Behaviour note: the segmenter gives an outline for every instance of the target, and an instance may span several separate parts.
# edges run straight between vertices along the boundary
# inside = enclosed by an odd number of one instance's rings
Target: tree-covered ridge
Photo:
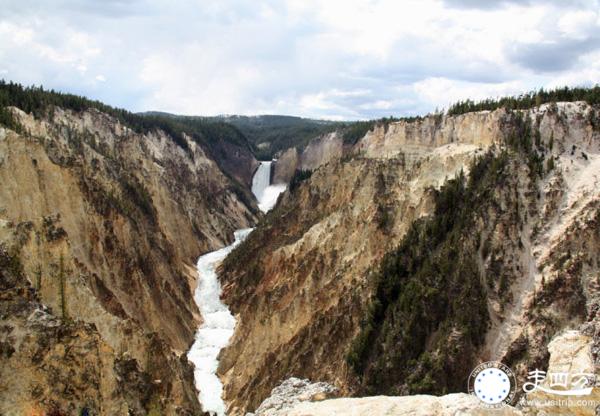
[[[259,116],[225,116],[212,118],[216,120],[220,119],[235,126],[246,135],[255,148],[255,153],[259,159],[268,160],[272,158],[279,152],[294,147],[303,150],[313,138],[333,131],[340,127],[342,123],[326,120],[321,120],[290,116],[276,115],[261,115]]]
[[[198,118],[190,119],[177,119],[163,115],[143,115],[132,113],[126,110],[109,106],[100,102],[76,95],[57,92],[34,86],[26,87],[16,83],[0,80],[0,124],[18,130],[19,126],[5,107],[14,106],[37,117],[52,115],[53,107],[59,107],[77,112],[94,109],[110,115],[135,131],[142,134],[158,129],[162,130],[173,138],[175,142],[185,150],[189,150],[187,143],[183,136],[184,133],[190,136],[198,143],[205,146],[209,151],[213,150],[216,142],[223,140],[242,147],[248,147],[249,145],[245,137],[235,126],[221,121],[211,121]]]
[[[248,139],[252,145],[256,157],[261,160],[269,160],[275,157],[277,153],[294,147],[301,151],[314,139],[325,134],[337,131],[345,144],[353,145],[369,131],[379,124],[387,125],[392,122],[403,120],[408,122],[417,120],[422,117],[405,117],[401,118],[387,117],[379,119],[360,121],[339,121],[323,120],[281,115],[239,116],[241,115],[208,117],[198,116],[184,116],[161,112],[147,112],[142,114],[149,117],[156,116],[171,118],[185,124],[194,122],[199,120],[228,123],[238,128]]]
[[[449,115],[458,115],[473,112],[486,110],[491,111],[501,108],[513,110],[524,110],[533,108],[546,103],[557,102],[562,102],[585,101],[591,105],[600,104],[600,85],[589,88],[581,87],[568,88],[570,87],[565,87],[549,90],[540,89],[539,91],[533,91],[516,96],[498,98],[494,99],[490,98],[476,102],[469,99],[452,104],[446,113]]]
[[[77,112],[93,108],[112,116],[138,133],[146,133],[155,129],[161,129],[171,136],[182,148],[188,150],[187,143],[183,137],[184,132],[215,155],[219,152],[214,143],[224,141],[251,149],[258,159],[272,159],[278,152],[294,147],[303,150],[311,140],[321,135],[335,131],[339,132],[345,144],[352,145],[377,125],[400,121],[410,122],[422,119],[422,116],[397,118],[389,117],[375,120],[357,121],[340,121],[320,120],[281,115],[205,117],[199,116],[181,116],[159,112],[133,113],[73,94],[67,94],[45,89],[41,87],[24,87],[19,84],[0,80],[0,124],[18,131],[19,127],[6,107],[15,106],[28,113],[40,116],[49,114],[54,105]],[[478,102],[468,100],[455,103],[447,111],[447,115],[458,115],[474,111],[493,110],[503,107],[512,110],[529,109],[548,102],[569,101],[585,101],[592,105],[600,103],[600,85],[590,88],[563,88],[534,91],[517,96],[483,100]]]

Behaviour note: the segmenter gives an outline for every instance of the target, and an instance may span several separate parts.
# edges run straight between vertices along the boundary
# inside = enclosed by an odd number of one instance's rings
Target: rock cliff
[[[338,132],[332,132],[315,138],[309,142],[307,146],[300,152],[295,148],[291,148],[277,155],[278,158],[274,165],[273,178],[273,183],[289,183],[294,174],[297,170],[311,171],[326,163],[339,160],[344,155],[344,143]]]
[[[293,376],[325,381],[336,385],[343,394],[386,394],[439,393],[465,390],[461,379],[473,364],[485,359],[503,360],[515,368],[521,380],[528,366],[548,366],[548,342],[557,331],[578,326],[597,314],[598,224],[600,139],[598,110],[583,103],[558,103],[524,111],[499,110],[454,116],[432,116],[409,123],[404,121],[376,127],[342,157],[318,166],[311,176],[284,193],[275,209],[262,220],[253,234],[226,259],[221,271],[225,299],[238,316],[238,325],[230,345],[222,354],[220,369],[232,415],[255,409],[280,380]],[[393,273],[381,260],[399,258],[398,249],[410,250],[411,244],[427,244],[418,231],[440,233],[431,252],[412,252],[413,265],[427,278],[423,293],[401,288],[411,280],[398,280],[399,290],[388,293],[383,310],[372,303],[380,300],[382,273]],[[453,289],[430,292],[436,276],[423,267],[450,267],[459,279],[444,284],[473,287],[473,292],[456,292],[456,299],[444,296]],[[393,316],[411,318],[416,326],[403,330],[416,344],[397,347],[404,327]],[[430,384],[426,375],[443,363],[446,379]],[[473,316],[481,316],[482,331],[476,336],[468,335]],[[422,310],[407,310],[403,295],[424,306]],[[455,228],[445,221],[464,221],[468,228]],[[462,198],[463,186],[466,200],[443,201],[444,195]],[[356,345],[365,332],[369,341],[364,348]],[[409,380],[403,372],[407,369],[420,376]],[[453,206],[462,206],[460,212],[453,213]]]
[[[138,133],[112,116],[94,109],[75,111],[57,107],[45,116],[26,114],[15,107],[11,110],[20,127],[18,132],[0,126],[0,244],[20,263],[21,272],[14,276],[10,296],[2,299],[2,307],[17,312],[2,315],[4,346],[12,357],[2,369],[4,381],[8,373],[20,383],[6,384],[0,391],[0,413],[17,414],[35,410],[71,414],[86,407],[91,414],[198,414],[201,410],[196,396],[191,366],[185,356],[201,318],[192,296],[196,283],[195,261],[200,254],[231,242],[234,230],[254,224],[256,207],[248,202],[241,188],[209,155],[209,151],[185,134],[186,149],[161,129]],[[256,164],[247,147],[238,147],[236,151]],[[252,174],[250,162],[246,173],[240,172],[241,179]]]

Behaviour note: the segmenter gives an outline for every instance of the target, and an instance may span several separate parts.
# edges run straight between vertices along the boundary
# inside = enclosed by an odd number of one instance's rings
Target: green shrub
[[[0,125],[3,125],[8,128],[19,133],[23,133],[24,131],[22,126],[15,118],[9,109],[3,106],[0,106]]]

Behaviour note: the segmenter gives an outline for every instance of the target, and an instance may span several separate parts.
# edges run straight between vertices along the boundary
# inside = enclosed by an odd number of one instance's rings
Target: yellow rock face
[[[96,402],[114,410],[140,400],[159,411],[171,414],[179,407],[195,413],[200,412],[190,366],[184,356],[192,341],[200,319],[192,294],[196,283],[195,261],[199,255],[227,244],[234,230],[250,226],[257,219],[230,189],[231,181],[195,142],[189,140],[189,152],[185,151],[163,132],[156,131],[143,135],[134,132],[111,117],[95,110],[78,113],[57,108],[52,118],[36,118],[13,108],[26,134],[0,129],[0,243],[18,252],[27,282],[36,289],[42,304],[49,306],[53,316],[94,325],[97,349],[82,349],[79,345],[52,338],[54,358],[69,346],[95,355],[82,357],[78,363],[100,374],[102,397]],[[22,389],[11,387],[0,396],[0,413],[16,407],[13,398],[27,396],[31,402],[48,411],[50,405],[31,393],[30,385],[47,376],[43,368],[29,370],[17,360],[9,366],[12,377],[22,378]],[[126,387],[128,373],[142,386],[150,379],[152,384],[142,388]],[[66,398],[57,399],[57,409],[67,409]],[[78,403],[75,387],[71,404]],[[122,363],[119,374],[114,363]],[[155,391],[157,397],[143,397]],[[87,364],[96,359],[94,367]]]

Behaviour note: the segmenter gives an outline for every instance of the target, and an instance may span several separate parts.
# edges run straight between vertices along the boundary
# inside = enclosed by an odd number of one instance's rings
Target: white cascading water
[[[195,365],[194,374],[196,387],[199,392],[199,399],[204,411],[221,416],[226,414],[225,404],[222,398],[223,386],[216,373],[218,366],[218,355],[221,349],[226,347],[234,331],[236,322],[226,305],[221,302],[221,288],[216,271],[218,264],[251,232],[252,228],[238,230],[234,233],[235,241],[229,246],[203,255],[198,259],[197,266],[199,277],[199,282],[194,295],[195,302],[198,306],[204,321],[196,333],[195,341],[187,355],[189,360]],[[261,163],[253,178],[252,185],[252,191],[258,200],[260,209],[265,213],[274,206],[280,193],[286,189],[286,185],[270,185],[271,161]]]
[[[271,162],[261,162],[253,177],[252,182],[252,191],[258,201],[260,202],[263,196],[265,189],[270,185],[271,169]]]
[[[252,185],[252,191],[259,202],[258,206],[262,212],[266,212],[273,208],[277,201],[278,196],[286,189],[286,185],[282,184],[274,185],[270,185],[271,171],[271,161],[267,161],[265,162],[261,162],[253,178]]]

